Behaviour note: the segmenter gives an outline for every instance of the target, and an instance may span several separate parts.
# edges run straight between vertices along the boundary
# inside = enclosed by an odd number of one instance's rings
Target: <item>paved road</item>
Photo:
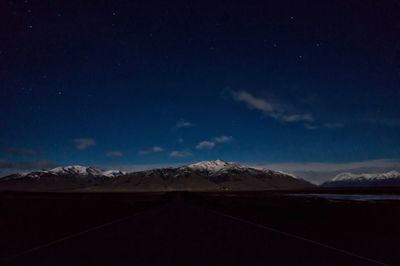
[[[58,265],[141,265],[252,265],[346,265],[379,265],[379,264],[313,243],[287,235],[231,217],[205,209],[191,205],[180,200],[176,200],[165,206],[151,210],[143,214],[118,221],[90,231],[37,249],[18,256],[7,262],[11,265],[37,266]]]

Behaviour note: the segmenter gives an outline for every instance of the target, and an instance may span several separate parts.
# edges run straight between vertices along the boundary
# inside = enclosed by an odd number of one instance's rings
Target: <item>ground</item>
[[[329,201],[320,199],[288,196],[286,192],[196,193],[175,192],[171,193],[112,193],[4,193],[0,195],[1,221],[0,257],[4,263],[12,265],[189,265],[369,265],[400,264],[397,252],[399,241],[400,204],[394,201],[368,202]]]

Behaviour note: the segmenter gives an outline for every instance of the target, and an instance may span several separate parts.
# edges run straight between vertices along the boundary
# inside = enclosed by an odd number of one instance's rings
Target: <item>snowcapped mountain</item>
[[[213,161],[204,161],[176,168],[170,168],[154,169],[145,171],[126,173],[120,171],[114,170],[103,171],[92,167],[85,167],[77,165],[72,166],[60,167],[45,171],[40,171],[24,174],[17,174],[5,177],[0,180],[0,190],[59,190],[82,189],[93,191],[160,191],[183,190],[211,190],[215,191],[222,190],[264,190],[287,189],[296,189],[312,187],[313,185],[303,180],[296,178],[290,174],[264,169],[258,169],[234,163],[230,163],[219,160]]]
[[[101,170],[90,167],[86,167],[78,165],[72,165],[74,166],[58,167],[47,171],[47,173],[50,173],[58,175],[66,175],[70,174],[84,176],[92,175],[95,176],[99,176],[103,175]]]
[[[362,187],[385,186],[400,186],[400,173],[396,171],[392,171],[385,173],[369,173],[361,174],[343,173],[339,174],[332,179],[322,184],[322,186],[327,187]]]
[[[249,190],[247,191],[258,190],[295,189],[314,187],[313,185],[303,180],[294,178],[293,176],[287,174],[266,169],[257,169],[241,165],[234,163],[230,163],[219,160],[213,161],[204,161],[176,168],[171,168],[155,169],[144,171],[130,173],[115,179],[106,184],[96,187],[96,189],[128,191],[135,190],[162,191],[178,190],[207,191],[231,190],[232,191]]]
[[[213,176],[217,175],[221,175],[227,173],[242,173],[246,172],[251,173],[263,173],[286,176],[290,176],[296,179],[296,175],[291,174],[280,171],[274,171],[269,169],[252,167],[247,166],[234,163],[230,163],[220,160],[216,160],[214,161],[203,161],[185,166],[181,167],[180,170],[186,170],[199,171]]]
[[[50,170],[38,171],[27,173],[20,173],[7,176],[0,179],[0,190],[19,190],[30,191],[45,190],[45,191],[52,190],[66,190],[80,188],[100,184],[123,175],[127,173],[116,170],[109,170],[105,171],[91,167],[87,167],[76,165],[71,166],[59,167]]]
[[[67,175],[88,176],[97,176],[102,177],[100,176],[109,177],[117,177],[125,174],[127,173],[117,170],[108,170],[106,171],[98,169],[91,167],[85,167],[77,165],[73,165],[75,166],[58,167],[48,171],[48,173],[52,173],[60,175]]]
[[[26,178],[39,179],[43,177],[51,175],[58,176],[73,176],[78,178],[99,177],[107,177],[111,178],[120,176],[126,173],[118,170],[109,170],[105,171],[91,167],[86,167],[78,165],[72,165],[74,166],[57,167],[53,169],[49,170],[38,171],[27,173],[20,173],[4,177],[0,180],[8,180]]]

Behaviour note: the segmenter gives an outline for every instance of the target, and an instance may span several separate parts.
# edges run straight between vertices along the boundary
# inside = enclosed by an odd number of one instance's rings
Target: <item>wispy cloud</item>
[[[175,126],[176,128],[180,128],[193,127],[194,125],[194,124],[190,122],[183,119],[179,120]]]
[[[218,136],[220,137],[215,137],[214,140],[216,143],[222,143],[220,144],[229,143],[233,141],[233,137],[231,136]]]
[[[319,128],[319,126],[318,125],[310,124],[306,123],[305,125],[304,123],[305,128],[311,130],[315,130]]]
[[[4,152],[11,155],[22,156],[34,156],[38,155],[38,151],[34,150],[35,149],[25,148],[6,148],[5,147]]]
[[[291,109],[268,99],[257,97],[244,90],[239,91],[231,91],[233,97],[236,101],[244,103],[250,109],[257,110],[261,112],[265,115],[272,118],[282,122],[286,122],[290,123],[295,122],[312,122],[315,120],[312,114],[306,113],[293,112]]]
[[[77,138],[73,140],[76,144],[76,148],[79,150],[85,150],[91,147],[96,145],[96,141],[92,138]]]
[[[111,152],[107,152],[106,155],[106,156],[111,157],[122,157],[124,154],[120,151],[109,151]]]
[[[164,149],[158,146],[154,146],[152,149],[153,152],[160,152],[164,151]]]
[[[185,151],[171,151],[169,155],[170,157],[179,158],[189,157],[193,155],[192,154],[190,151],[183,150]]]
[[[154,146],[150,148],[145,150],[139,151],[139,154],[144,155],[145,155],[153,153],[157,153],[165,151],[163,150],[165,149],[159,146]]]
[[[331,129],[336,128],[340,128],[344,126],[342,123],[334,123],[330,122],[332,123],[324,123],[324,127],[329,128],[333,128]]]
[[[200,142],[197,146],[196,144],[196,149],[201,150],[210,150],[214,148],[215,147],[215,143],[211,141],[204,141]]]
[[[224,144],[229,143],[233,141],[233,137],[232,136],[228,136],[222,135],[224,136],[214,137],[214,138],[210,140],[206,140],[202,141],[196,145],[196,149],[201,150],[210,150],[214,148],[218,144]]]

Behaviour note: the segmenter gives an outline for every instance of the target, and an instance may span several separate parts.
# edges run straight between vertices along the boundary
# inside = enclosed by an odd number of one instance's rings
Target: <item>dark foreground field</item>
[[[104,193],[0,193],[0,255],[2,264],[19,265],[244,265],[400,265],[398,250],[400,242],[400,201],[357,202],[341,201],[330,201],[321,199],[295,196],[289,196],[285,193],[176,193],[161,194],[125,193],[108,194]]]

